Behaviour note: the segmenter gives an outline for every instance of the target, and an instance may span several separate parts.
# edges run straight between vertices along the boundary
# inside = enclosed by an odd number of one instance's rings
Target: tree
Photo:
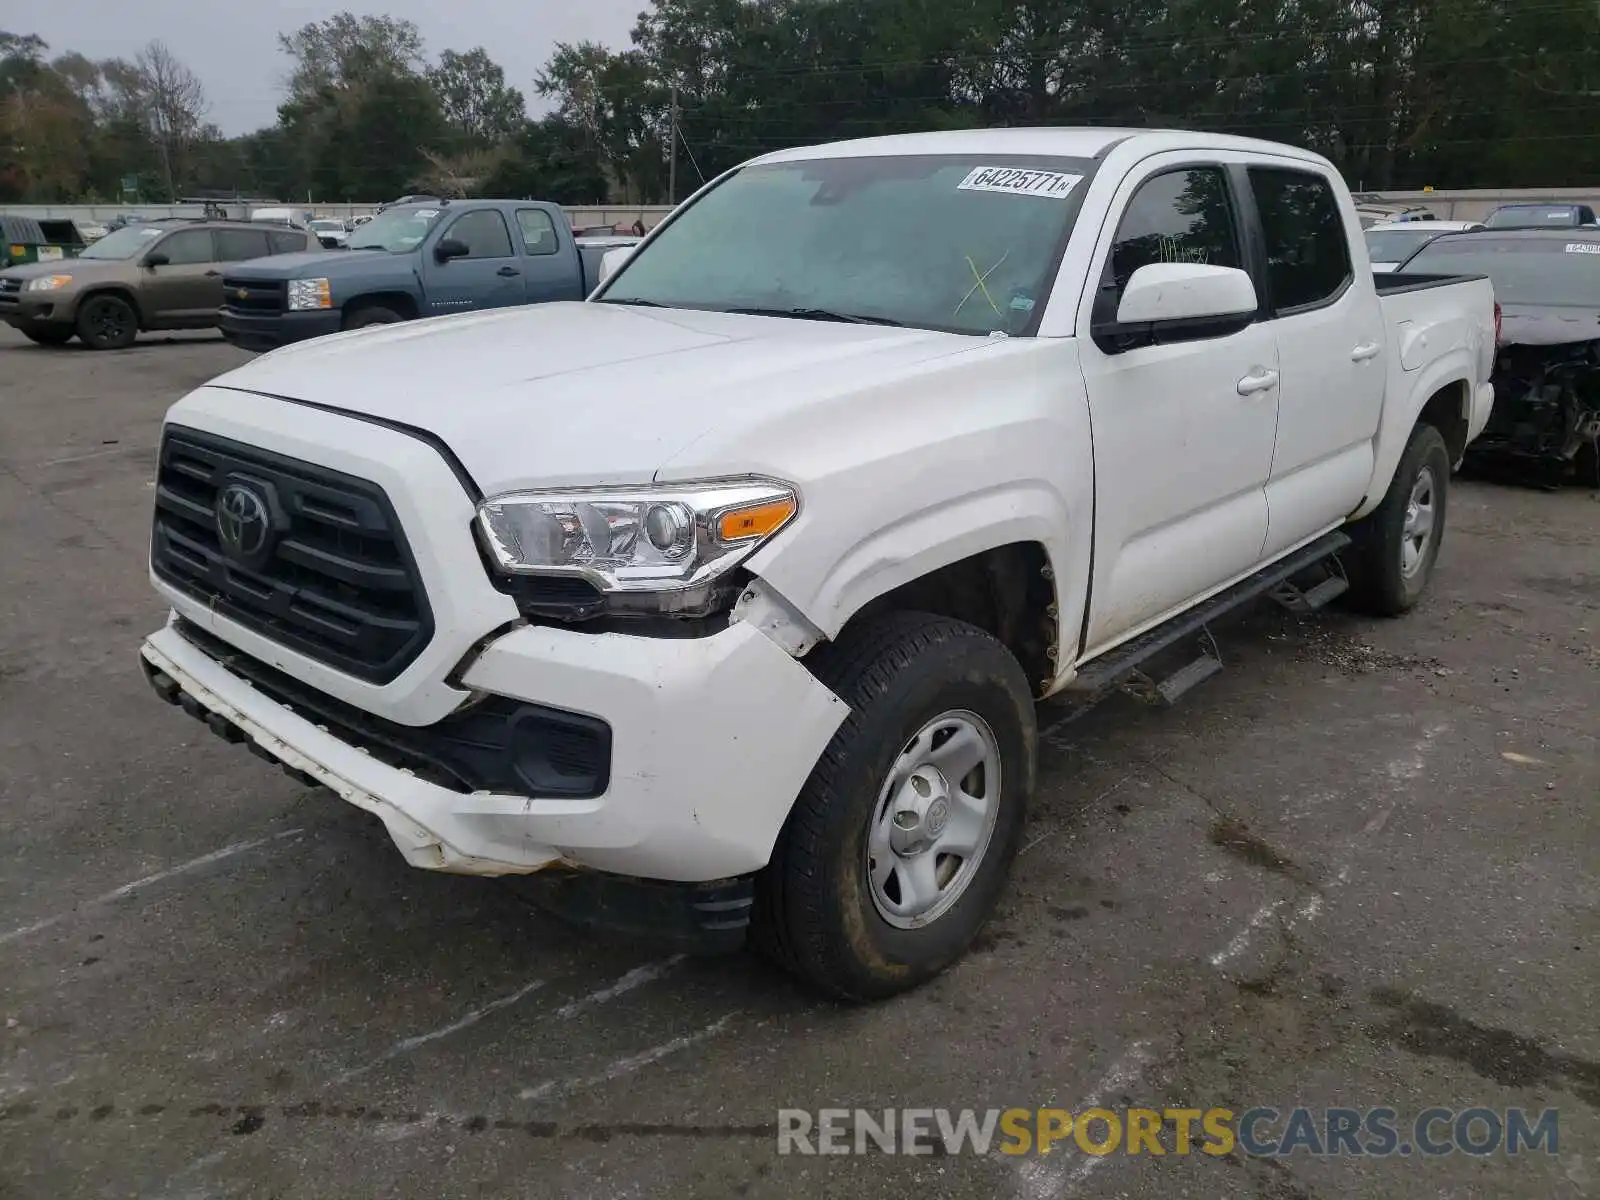
[[[294,63],[288,82],[289,103],[302,102],[321,96],[328,89],[346,89],[377,78],[415,74],[423,60],[423,44],[420,32],[414,22],[382,16],[358,16],[346,11],[320,22],[310,22],[291,34],[279,35],[280,47]]]
[[[178,180],[184,177],[190,150],[196,139],[208,107],[203,86],[195,75],[172,55],[164,43],[154,40],[138,53],[134,61],[141,110],[161,159],[169,199],[176,200],[179,194]]]
[[[436,67],[428,72],[427,78],[439,98],[443,117],[458,150],[469,151],[499,145],[520,133],[527,119],[524,97],[519,90],[507,86],[503,69],[491,59],[481,46],[462,54],[451,50],[443,51]]]

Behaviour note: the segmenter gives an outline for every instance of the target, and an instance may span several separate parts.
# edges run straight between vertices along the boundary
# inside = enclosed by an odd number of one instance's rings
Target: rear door
[[[229,229],[214,230],[218,259],[223,264],[231,264],[269,256],[272,252],[268,230]]]
[[[221,271],[217,260],[212,231],[208,229],[180,229],[161,238],[147,253],[141,272],[140,298],[147,325],[152,328],[212,323],[222,303]],[[166,261],[157,265],[148,264],[149,255],[165,256]]]
[[[1086,656],[1097,654],[1254,569],[1269,524],[1264,487],[1270,470],[1277,415],[1277,352],[1272,332],[1256,322],[1234,332],[1124,350],[1096,343],[1093,328],[1096,307],[1113,314],[1132,272],[1155,262],[1191,262],[1239,268],[1246,266],[1244,214],[1235,178],[1223,161],[1171,153],[1147,160],[1122,183],[1111,208],[1115,228],[1103,230],[1092,277],[1099,280],[1079,315],[1078,342],[1092,420],[1095,469],[1095,541]]]
[[[485,208],[468,211],[448,221],[424,253],[422,268],[429,315],[440,315],[477,309],[517,305],[524,302],[523,260],[516,254],[506,221],[497,209]],[[431,249],[448,238],[467,245],[467,256],[439,263]]]
[[[1272,558],[1335,525],[1359,505],[1373,476],[1375,443],[1385,398],[1385,326],[1371,273],[1355,271],[1338,182],[1324,168],[1286,161],[1281,165],[1252,165],[1247,168],[1248,198],[1257,212],[1261,242],[1257,280],[1281,368],[1276,446],[1266,493],[1271,518],[1262,558]]]
[[[528,303],[582,299],[584,287],[575,251],[566,248],[551,215],[546,209],[528,207],[516,210],[515,218],[524,260],[525,278],[525,298]]]

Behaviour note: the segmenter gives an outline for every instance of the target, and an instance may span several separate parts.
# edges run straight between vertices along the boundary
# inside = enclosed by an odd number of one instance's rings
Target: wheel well
[[[418,316],[417,305],[412,297],[403,293],[377,293],[361,295],[347,302],[343,307],[346,317],[367,308],[378,307],[388,308],[409,319]]]
[[[847,627],[892,611],[924,612],[965,622],[991,633],[1018,658],[1037,694],[1043,694],[1054,679],[1057,655],[1057,614],[1054,579],[1045,548],[1037,542],[1001,546],[958,561],[905,584],[870,602],[851,618]]]
[[[144,315],[137,296],[128,288],[112,285],[94,287],[85,292],[79,299],[74,312],[74,321],[88,302],[101,296],[112,295],[126,302],[133,310],[137,321],[142,328],[144,324]]]
[[[1468,383],[1458,381],[1440,389],[1427,401],[1418,419],[1418,423],[1432,425],[1444,438],[1452,466],[1459,463],[1465,451],[1469,426],[1466,414],[1469,408]]]

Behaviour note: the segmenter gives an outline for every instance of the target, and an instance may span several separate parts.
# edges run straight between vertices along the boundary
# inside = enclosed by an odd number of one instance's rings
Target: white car
[[[345,245],[351,233],[350,227],[342,220],[335,218],[314,218],[309,223],[310,230],[325,247],[337,247]]]
[[[1264,594],[1312,610],[1342,591],[1367,612],[1400,614],[1424,593],[1444,531],[1452,468],[1490,413],[1496,311],[1486,279],[1435,277],[1386,293],[1370,269],[1350,193],[1328,160],[1289,146],[1199,133],[1057,127],[908,135],[772,153],[713,180],[637,247],[610,251],[610,274],[589,300],[502,309],[320,338],[258,358],[185,396],[165,416],[149,566],[172,617],[141,648],[153,688],[218,733],[378,816],[409,863],[482,876],[558,869],[603,891],[644,887],[657,914],[676,896],[684,927],[722,944],[745,935],[822,991],[859,1000],[912,988],[960,957],[994,907],[1020,844],[1036,769],[1037,699],[1067,692],[1087,701],[1141,671],[1172,699],[1219,666],[1193,644],[1217,615]]]
[[[1427,220],[1382,223],[1365,230],[1365,239],[1373,271],[1380,273],[1392,273],[1413,254],[1442,234],[1478,230],[1486,227],[1480,222]]]

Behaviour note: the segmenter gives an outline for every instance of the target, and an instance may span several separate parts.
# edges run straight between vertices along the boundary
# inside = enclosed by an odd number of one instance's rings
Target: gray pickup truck
[[[349,248],[280,256],[237,265],[226,272],[219,323],[224,335],[246,349],[266,349],[342,330],[481,309],[584,298],[597,283],[600,259],[608,247],[584,245],[575,240],[565,215],[557,205],[530,201],[484,200],[413,203],[390,207],[350,235]]]

